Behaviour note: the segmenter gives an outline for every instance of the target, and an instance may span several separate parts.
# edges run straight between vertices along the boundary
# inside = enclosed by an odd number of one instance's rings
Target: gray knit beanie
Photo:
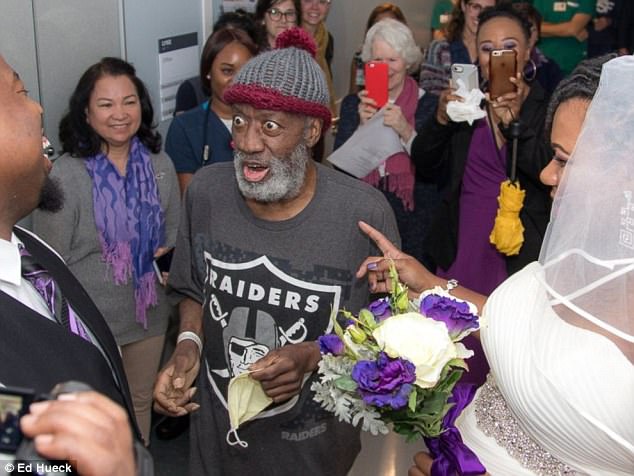
[[[224,93],[224,99],[229,104],[237,103],[250,105],[258,109],[276,110],[319,118],[323,120],[325,130],[329,127],[331,119],[330,102],[327,84],[320,66],[314,59],[316,46],[311,37],[301,28],[295,27],[280,34],[276,41],[276,49],[259,54],[242,67],[230,86]]]

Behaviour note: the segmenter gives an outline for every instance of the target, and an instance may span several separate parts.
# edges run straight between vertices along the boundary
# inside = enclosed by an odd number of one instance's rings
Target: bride
[[[475,452],[491,476],[582,474],[602,476],[634,474],[634,144],[634,56],[624,56],[604,63],[599,86],[590,104],[601,68],[600,62],[585,61],[555,92],[551,104],[551,143],[556,155],[542,173],[542,182],[553,186],[554,201],[551,220],[538,262],[532,263],[499,286],[488,299],[459,286],[451,292],[472,301],[483,310],[482,344],[491,368],[489,378],[456,423],[467,446]],[[375,230],[362,222],[360,226],[377,244],[387,259],[369,257],[362,265],[357,276],[367,275],[373,292],[385,292],[389,283],[384,279],[390,260],[395,263],[400,275],[414,293],[444,282],[400,251]],[[418,453],[409,476],[430,475],[433,462],[428,454]]]

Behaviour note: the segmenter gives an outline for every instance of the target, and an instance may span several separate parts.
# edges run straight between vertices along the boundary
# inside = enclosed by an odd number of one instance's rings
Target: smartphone
[[[174,250],[173,248],[166,253],[155,259],[154,258],[153,264],[154,270],[158,279],[161,284],[165,284],[163,281],[163,272],[168,273],[170,269],[171,264]]]
[[[493,50],[490,52],[489,67],[489,91],[491,99],[495,99],[500,96],[517,90],[517,86],[508,79],[516,76],[517,70],[517,55],[515,50],[501,49],[499,50]]]
[[[452,87],[457,88],[457,81],[461,79],[468,91],[479,88],[478,68],[473,64],[463,64],[457,63],[451,65],[451,69]]]
[[[368,97],[374,99],[378,108],[384,107],[388,100],[388,64],[381,62],[371,61],[366,63],[364,72],[365,76],[365,87]]]
[[[34,391],[15,387],[0,387],[0,455],[5,454],[15,454],[23,438],[19,423],[20,418],[28,412],[29,406],[34,398]]]

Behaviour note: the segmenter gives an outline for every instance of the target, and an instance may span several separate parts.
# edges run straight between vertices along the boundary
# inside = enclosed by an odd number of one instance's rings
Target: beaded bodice
[[[495,380],[481,388],[459,425],[466,444],[476,453],[492,475],[576,474],[607,476],[622,476],[634,474],[634,367],[610,340],[598,334],[566,323],[553,310],[540,280],[542,269],[538,263],[533,263],[511,277],[493,293],[487,302],[483,314],[485,324],[481,332],[481,340]]]

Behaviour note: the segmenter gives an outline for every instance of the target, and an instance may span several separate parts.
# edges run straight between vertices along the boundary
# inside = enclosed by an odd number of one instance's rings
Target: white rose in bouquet
[[[373,336],[380,348],[391,357],[405,359],[413,363],[416,368],[416,385],[422,388],[431,388],[436,385],[446,364],[452,360],[463,356],[465,348],[460,344],[460,350],[450,337],[445,323],[429,319],[416,312],[411,312],[392,316],[381,323],[373,332]]]

